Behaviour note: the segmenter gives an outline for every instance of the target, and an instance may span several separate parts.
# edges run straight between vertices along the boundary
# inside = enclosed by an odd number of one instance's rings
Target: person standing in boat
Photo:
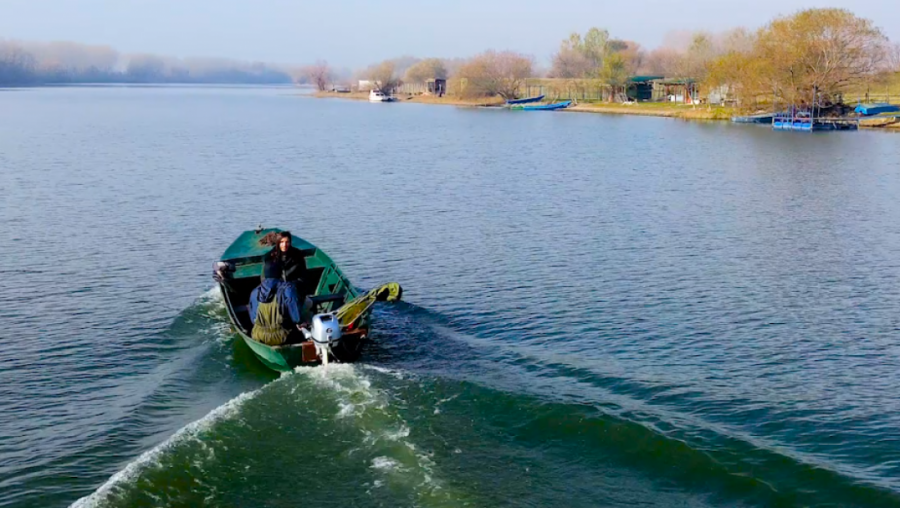
[[[277,262],[265,262],[262,283],[251,292],[249,307],[250,316],[253,322],[251,337],[255,340],[268,345],[280,345],[288,342],[295,330],[299,331],[299,326],[301,319],[300,301],[294,284],[282,281],[283,273],[282,266]]]

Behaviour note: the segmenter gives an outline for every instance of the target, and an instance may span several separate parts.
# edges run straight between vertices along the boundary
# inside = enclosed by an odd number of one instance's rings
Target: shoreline
[[[648,116],[696,121],[730,122],[733,115],[738,113],[731,108],[725,107],[692,106],[666,103],[611,104],[607,103],[582,103],[559,111],[564,112],[617,115]],[[501,98],[463,99],[449,96],[439,97],[424,95],[403,95],[397,98],[397,103],[409,103],[442,105],[473,108],[482,107],[500,107],[506,102]],[[860,120],[859,128],[867,130],[900,131],[900,119],[872,118]],[[352,92],[348,93],[326,92],[316,92],[311,96],[322,99],[337,99],[361,101],[368,101],[368,93]]]

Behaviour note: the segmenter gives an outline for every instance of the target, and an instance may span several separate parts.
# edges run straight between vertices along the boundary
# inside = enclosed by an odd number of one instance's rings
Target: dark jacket
[[[277,279],[265,279],[262,284],[251,292],[249,305],[250,317],[253,322],[255,322],[259,303],[267,303],[271,302],[273,298],[278,298],[281,312],[285,320],[284,328],[293,328],[294,325],[301,323],[301,309],[302,305],[300,301],[294,284],[281,281]]]
[[[283,272],[283,280],[290,281],[305,281],[307,274],[305,258],[300,250],[292,246],[286,253],[280,252],[276,246],[266,260],[266,264],[275,263],[279,264]]]

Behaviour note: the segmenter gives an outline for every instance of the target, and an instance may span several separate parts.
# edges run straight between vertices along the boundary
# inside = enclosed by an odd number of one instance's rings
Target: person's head
[[[285,253],[289,251],[291,247],[291,232],[285,231],[279,234],[277,246],[277,251]]]

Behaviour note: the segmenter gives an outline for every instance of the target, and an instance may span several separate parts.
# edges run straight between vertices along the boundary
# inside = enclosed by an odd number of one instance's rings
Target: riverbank
[[[614,114],[667,117],[700,120],[729,120],[733,114],[732,108],[697,106],[666,103],[642,103],[626,104],[590,103],[581,103],[563,110],[572,112]],[[396,97],[398,102],[404,102],[447,105],[461,107],[499,107],[506,103],[501,97],[489,98],[466,99],[452,96],[439,97],[428,95],[401,95]],[[338,93],[334,92],[319,92],[314,95],[319,98],[332,98],[367,101],[369,96],[367,92]]]
[[[622,104],[600,103],[581,103],[562,110],[567,112],[643,116],[651,116],[702,121],[730,121],[738,112],[734,108],[721,106],[695,106],[671,103],[640,103]],[[397,102],[432,104],[462,107],[500,107],[506,102],[501,98],[488,98],[466,99],[450,96],[439,97],[428,95],[396,95]],[[859,128],[877,130],[887,130],[900,132],[900,120],[893,118],[862,119]],[[368,101],[369,96],[367,92],[338,93],[334,92],[317,92],[314,96],[318,98],[331,98],[351,100]]]
[[[865,119],[860,121],[860,128],[870,129],[887,130],[896,132],[900,132],[900,119],[893,117],[882,117],[880,118],[875,118]]]
[[[680,104],[666,103],[644,103],[622,104],[596,103],[581,103],[563,110],[571,112],[651,116],[700,120],[730,120],[734,113],[733,108],[721,107],[693,106]],[[427,95],[402,95],[396,97],[398,102],[405,102],[446,105],[462,107],[495,107],[502,106],[506,102],[501,98],[487,98],[467,99],[449,96],[439,97]],[[363,92],[340,93],[332,92],[319,92],[314,95],[319,98],[332,98],[367,101],[369,93]]]
[[[584,103],[568,108],[567,111],[578,112],[646,116],[653,116],[697,120],[730,120],[735,113],[732,107],[723,107],[696,106],[668,103],[643,103],[621,104],[597,103]]]
[[[445,105],[463,107],[495,107],[503,105],[506,102],[501,98],[488,98],[466,99],[450,96],[439,97],[431,95],[408,95],[402,94],[394,96],[397,102],[419,103]],[[369,92],[352,92],[348,93],[326,92],[318,92],[313,95],[318,98],[331,98],[351,100],[368,101],[369,97]]]

